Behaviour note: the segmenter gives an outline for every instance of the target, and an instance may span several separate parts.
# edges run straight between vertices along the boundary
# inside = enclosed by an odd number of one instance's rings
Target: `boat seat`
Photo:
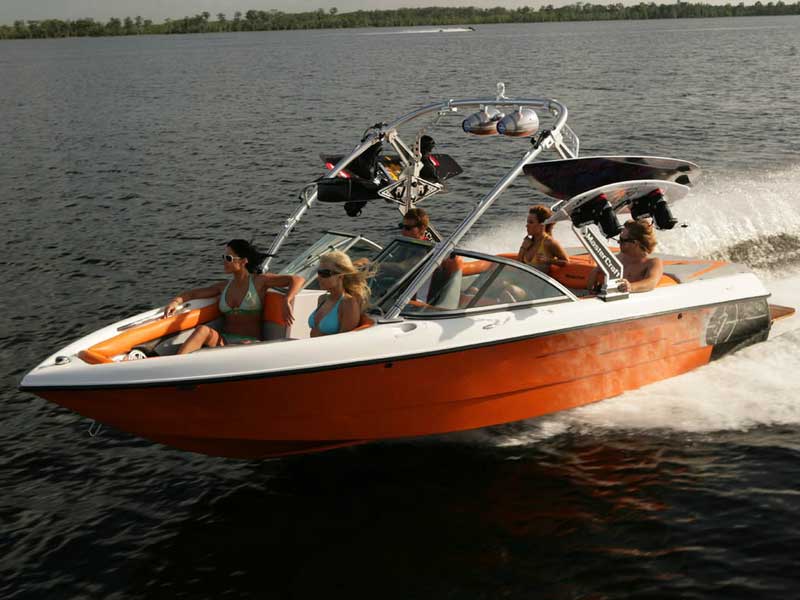
[[[458,308],[461,293],[462,281],[464,274],[465,263],[460,256],[452,256],[443,261],[441,265],[436,269],[431,277],[431,282],[427,296],[427,303],[438,308],[448,310]]]
[[[557,280],[565,287],[579,289],[587,289],[589,277],[595,266],[595,262],[587,255],[570,256],[570,263],[562,266],[554,265],[550,267],[550,276]],[[661,279],[656,287],[662,287],[676,285],[679,283],[674,277],[664,272]]]
[[[288,327],[283,315],[283,310],[282,308],[284,295],[276,291],[268,290],[265,295],[263,304],[262,317],[262,323],[261,340],[268,341],[286,338],[288,333]]]
[[[586,289],[589,277],[596,265],[593,259],[587,254],[570,256],[570,262],[565,265],[551,265],[549,269],[548,275],[566,287],[577,289]],[[680,283],[678,279],[672,275],[664,273],[657,287],[661,287],[673,285]],[[513,253],[503,253],[496,255],[501,257],[515,259],[517,255]]]

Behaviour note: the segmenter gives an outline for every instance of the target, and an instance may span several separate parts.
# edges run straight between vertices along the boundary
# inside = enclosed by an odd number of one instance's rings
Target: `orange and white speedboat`
[[[578,138],[567,125],[567,107],[553,99],[509,99],[500,91],[495,98],[439,101],[371,129],[351,153],[331,163],[325,177],[304,189],[300,208],[288,220],[269,251],[275,256],[302,215],[317,201],[342,201],[352,214],[374,199],[394,204],[403,212],[443,190],[443,180],[461,171],[454,161],[421,152],[422,131],[406,144],[397,130],[419,118],[452,119],[468,134],[475,133],[490,143],[493,135],[530,139],[530,143],[448,238],[427,242],[398,237],[382,247],[364,236],[330,232],[281,270],[306,277],[306,287],[295,299],[296,323],[288,328],[281,320],[279,289],[266,294],[263,343],[202,350],[180,357],[173,352],[194,326],[219,318],[216,299],[193,301],[169,319],[160,307],[111,324],[60,349],[26,375],[19,387],[102,423],[169,446],[210,455],[251,458],[310,452],[374,441],[468,430],[535,417],[580,406],[689,371],[738,348],[767,339],[773,320],[794,310],[768,304],[769,292],[755,275],[739,264],[661,254],[666,270],[660,286],[648,293],[628,294],[617,290],[624,270],[606,241],[619,233],[618,212],[653,220],[661,230],[674,226],[669,203],[686,194],[700,172],[694,164],[674,159],[630,156],[578,157]],[[554,220],[568,220],[584,248],[572,249],[571,264],[545,273],[514,260],[515,254],[492,255],[462,248],[459,241],[523,172],[539,190],[556,200]],[[355,331],[311,339],[306,321],[321,292],[314,281],[318,256],[333,247],[373,259],[377,272],[372,281],[374,306]],[[587,275],[597,264],[607,283],[594,293],[586,290]],[[543,162],[538,155],[552,149],[559,157]],[[430,175],[445,162],[449,173]],[[127,361],[133,351],[150,357]],[[384,149],[396,153],[387,159],[379,155]]]

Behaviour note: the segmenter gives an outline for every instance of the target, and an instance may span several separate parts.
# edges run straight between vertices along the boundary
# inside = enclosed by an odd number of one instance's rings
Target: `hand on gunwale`
[[[165,307],[163,315],[163,318],[167,318],[173,315],[176,311],[178,307],[181,303],[176,300],[171,300]]]
[[[295,319],[293,314],[293,310],[291,302],[288,298],[284,297],[284,301],[282,309],[283,317],[287,324],[288,325],[292,325]]]

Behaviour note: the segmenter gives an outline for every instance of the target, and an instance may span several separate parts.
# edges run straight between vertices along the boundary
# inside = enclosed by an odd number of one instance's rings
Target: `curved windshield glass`
[[[365,238],[351,235],[333,232],[326,232],[317,242],[294,259],[279,272],[283,274],[289,274],[301,276],[306,280],[306,289],[319,289],[316,273],[321,255],[333,250],[344,250],[354,262],[365,259],[369,260],[381,250],[380,246]]]
[[[370,280],[370,287],[373,304],[385,304],[386,297],[396,294],[405,287],[401,283],[409,281],[409,276],[422,261],[432,248],[430,243],[408,238],[399,238],[392,241],[378,256],[373,263],[374,275]]]
[[[439,266],[427,282],[421,286],[414,298],[403,310],[403,314],[424,314],[431,316],[448,312],[542,302],[569,300],[568,296],[560,289],[545,278],[522,267],[494,260],[490,257],[477,257],[454,253]]]
[[[297,275],[307,279],[316,271],[316,267],[320,255],[333,250],[339,249],[355,237],[351,235],[327,232],[309,248],[293,259],[291,262],[281,269],[280,274],[286,274]]]

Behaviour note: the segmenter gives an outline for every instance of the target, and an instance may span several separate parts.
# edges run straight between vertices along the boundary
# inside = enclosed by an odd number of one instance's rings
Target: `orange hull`
[[[170,446],[212,455],[251,458],[317,451],[374,440],[433,434],[478,428],[540,416],[601,400],[693,369],[710,361],[712,346],[704,344],[704,329],[709,309],[700,309],[455,351],[302,373],[192,385],[80,390],[38,390],[41,396],[101,422]]]

